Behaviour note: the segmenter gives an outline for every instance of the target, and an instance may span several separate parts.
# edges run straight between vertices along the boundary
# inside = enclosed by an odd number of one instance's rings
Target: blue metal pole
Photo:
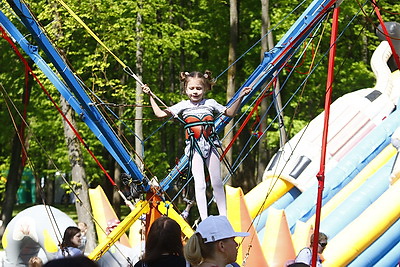
[[[61,56],[49,40],[46,35],[28,9],[24,3],[17,0],[8,2],[21,20],[24,25],[29,31],[38,43],[39,47],[31,45],[12,23],[8,19],[1,11],[0,14],[0,22],[6,30],[32,59],[59,91],[86,124],[125,171],[127,173],[137,180],[142,181],[146,178],[134,162],[131,155],[124,146],[108,123],[95,105],[93,105],[91,100],[84,90],[79,80],[74,74]],[[42,49],[55,67],[65,82],[61,81],[40,55],[38,47]],[[150,189],[146,183],[145,190]]]

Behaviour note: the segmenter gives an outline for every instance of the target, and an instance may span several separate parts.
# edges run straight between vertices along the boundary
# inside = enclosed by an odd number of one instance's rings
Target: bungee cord
[[[70,14],[77,22],[81,24],[88,33],[105,49],[106,49],[109,54],[113,56],[116,61],[122,66],[125,71],[126,68],[126,72],[136,79],[137,81],[141,83],[136,75],[131,71],[130,70],[128,66],[111,51],[104,43],[83,21],[63,0],[57,0]]]
[[[87,29],[90,34],[94,38],[97,40],[99,40],[97,36],[84,24],[82,20],[80,20],[72,10],[66,6],[66,5],[62,0],[58,0],[70,13],[84,28]],[[142,86],[145,84],[132,72],[130,68],[126,66],[123,62],[116,57],[115,54],[111,53],[116,59],[123,67],[126,72],[131,76]],[[165,107],[167,107],[167,105],[160,99],[155,95],[153,94],[151,95],[160,103]],[[100,41],[99,43],[109,51],[111,51],[109,49],[105,47],[104,43]],[[237,59],[240,60],[241,57]],[[250,49],[248,51],[252,49],[250,47]],[[224,73],[223,71],[221,75]],[[217,77],[218,78],[220,75]]]
[[[12,114],[10,106],[8,102],[10,102],[20,117],[22,121],[22,123],[30,129],[29,126],[23,116],[19,111],[11,99],[1,82],[0,84],[1,90],[11,120],[16,134],[18,137],[21,146],[22,152],[25,156],[28,163],[31,169],[36,181],[38,181],[34,165],[30,158],[26,148],[25,142],[21,136],[20,130],[19,130],[14,118]],[[47,205],[43,196],[43,191],[40,185],[40,194],[42,202],[46,208],[46,212],[50,213],[52,214],[48,214],[49,219],[54,232],[57,239],[58,244],[60,244],[60,237],[62,237],[62,234],[59,228],[57,223],[55,223],[55,218],[53,213],[47,211]],[[52,160],[50,161],[55,163]]]
[[[124,71],[129,75],[135,79],[141,86],[145,85],[139,78],[130,68],[129,66],[128,66],[113,53],[112,52],[97,36],[77,15],[66,3],[61,0],[57,0],[70,14],[77,22],[81,24],[92,37],[103,47],[110,53],[123,68]],[[168,109],[168,106],[159,98],[152,92],[151,91],[151,96],[156,100],[163,106]],[[300,6],[302,5],[298,5],[298,6],[295,10]],[[142,163],[144,164],[143,160],[141,159]],[[251,47],[253,47],[257,44],[255,44]],[[251,48],[247,51],[249,51],[253,48]],[[161,128],[159,126],[159,128],[157,130]]]
[[[13,47],[15,52],[20,58],[22,62],[24,62],[29,71],[32,76],[40,86],[47,96],[52,102],[56,106],[57,110],[61,111],[60,109],[47,91],[33,72],[28,66],[26,61],[19,52],[18,50],[9,38],[8,38],[3,31],[3,37],[10,42]],[[76,198],[78,202],[83,203],[79,196],[76,192],[74,188],[65,177],[64,175],[61,175],[62,178]],[[51,163],[52,163],[56,170],[59,170],[57,166],[50,156],[43,147],[34,134],[32,134],[36,141],[45,153]],[[93,216],[93,214],[87,209],[84,204],[83,207],[91,217],[92,221],[99,226],[105,234],[105,229],[103,229]],[[118,189],[119,194],[126,204],[132,208],[132,203],[126,199],[122,192]],[[57,238],[61,235],[55,218],[50,219],[51,223],[56,225],[56,229],[59,231],[55,231]],[[13,103],[14,108],[18,113],[22,120],[25,125],[30,129],[29,125],[23,118],[23,117]],[[68,124],[72,127],[71,123],[68,120],[62,112],[59,113],[67,120]],[[21,144],[24,149],[26,155],[28,155],[24,146],[24,141],[20,140]],[[42,201],[45,206],[47,205],[43,197],[43,191],[41,191]],[[122,251],[117,247],[117,248],[123,256],[125,258],[128,260],[130,258],[123,255]],[[84,144],[84,147],[88,149],[87,145]],[[114,183],[115,188],[119,187]],[[4,89],[2,94],[6,93]],[[34,170],[33,165],[31,168]],[[79,140],[80,136],[77,136]],[[59,239],[58,241],[59,245],[60,243]],[[112,180],[109,182],[113,182]],[[50,213],[52,214],[50,209]]]
[[[361,12],[362,12],[364,16],[372,27],[377,31],[388,38],[395,40],[400,40],[400,38],[398,38],[391,36],[387,35],[384,31],[380,30],[376,24],[374,23],[372,17],[371,19],[371,14],[375,13],[373,9],[368,15],[363,6],[366,6],[366,2],[370,2],[373,7],[386,13],[388,13],[392,15],[399,15],[400,13],[393,12],[389,12],[389,11],[382,8],[376,1],[370,0],[365,0],[364,4],[361,4],[359,0],[356,0]]]
[[[157,97],[153,94],[153,97],[163,105],[166,107],[166,105]],[[133,75],[130,76],[132,76],[142,85],[144,84],[139,82],[141,81],[139,79],[138,81],[136,74],[135,76],[133,72]],[[87,148],[86,144],[83,142],[81,143]],[[115,184],[116,183],[112,184],[115,185]],[[71,124],[70,127],[72,126]],[[126,69],[125,67],[124,69]],[[66,119],[65,117],[64,119]]]
[[[135,78],[136,81],[142,85],[144,83],[140,81],[136,74],[113,53],[111,51],[94,33],[65,3],[66,2],[59,1],[78,22],[83,26],[96,41],[110,53],[123,68],[126,73]],[[128,145],[135,154],[147,172],[151,174],[151,172],[146,166],[143,159],[143,155],[138,155],[136,151],[130,143],[124,134],[116,137],[120,138],[124,138],[124,139]],[[93,91],[89,89],[83,81],[75,74],[74,74],[77,79],[83,88],[91,92],[91,93],[100,103],[104,103]],[[119,121],[121,121],[119,117],[109,108],[107,107],[108,111],[110,111],[113,116]],[[127,127],[134,136],[139,139],[143,145],[143,142],[130,127]],[[68,64],[71,69],[73,69],[71,65],[72,64]],[[126,127],[127,123],[122,122]],[[102,114],[106,117],[106,112]],[[110,118],[107,114],[107,118],[111,119]],[[121,144],[125,144],[122,141]],[[42,26],[43,30],[45,28]],[[64,58],[66,61],[68,59]],[[108,120],[111,121],[113,120]],[[115,126],[115,121],[114,124]]]
[[[329,48],[324,55],[315,66],[315,68],[314,66],[311,72],[311,68],[304,82],[300,85],[298,89],[303,85],[303,89],[302,92],[304,91],[304,87],[305,83],[308,79],[309,76],[313,73],[316,68],[321,62],[324,57],[326,57],[329,52],[330,48]],[[352,17],[341,33],[337,39],[337,41],[340,39],[346,30],[355,19],[357,16],[361,11],[360,10],[357,14]],[[277,181],[277,179],[276,178],[274,183],[270,185],[269,193],[267,193],[267,196],[264,201],[265,202],[268,196],[272,190]],[[294,151],[296,150],[297,144],[299,144],[299,142],[297,142],[296,146],[293,148],[291,154],[288,156],[290,157],[292,156]],[[273,176],[279,178],[281,174],[285,167],[283,167],[281,173],[277,175],[277,173]],[[264,205],[264,203],[257,213],[259,215],[262,210]],[[262,134],[263,135],[266,133],[267,129],[264,130]],[[286,105],[285,106],[291,101],[289,100],[288,100]],[[309,124],[308,124],[304,127],[307,128]],[[299,140],[303,139],[302,138],[301,136]],[[284,155],[280,155],[280,159],[282,156]],[[246,156],[242,157],[246,159]],[[255,219],[258,217],[260,216],[256,216]],[[362,30],[360,30],[361,34]],[[342,62],[343,66],[344,62]],[[299,107],[298,105],[296,109]],[[321,41],[320,39],[319,44]],[[312,63],[311,66],[313,65]]]
[[[272,32],[276,29],[292,14],[298,9],[305,4],[306,1],[304,0],[300,3],[289,13],[279,22],[274,27],[267,31],[267,33],[258,40],[243,53],[231,64],[224,70],[218,75],[214,79],[214,83],[234,65],[238,62],[248,53],[253,49],[265,38]]]
[[[130,67],[125,64],[122,60],[118,58],[118,56],[113,53],[105,44],[87,25],[63,0],[55,0],[58,1],[70,14],[81,26],[85,28],[85,29],[102,47],[107,50],[107,52],[113,56],[118,63],[122,66],[124,71],[130,76],[134,78],[140,85],[140,86],[144,86],[145,85],[136,74],[132,71]],[[164,102],[155,95],[151,93],[154,98],[161,103],[164,107],[168,107]]]
[[[128,65],[127,65],[114,53],[111,50],[89,27],[66,3],[62,0],[55,0],[60,3],[77,22],[104,48],[109,54],[113,56],[116,61],[121,65],[125,73],[134,78],[142,87],[145,85],[140,79],[132,70]],[[138,155],[132,145],[128,142],[127,142],[132,150],[134,152],[141,162],[142,166],[146,167],[146,165],[142,157],[144,155]],[[88,90],[102,103],[101,99],[91,90],[80,80],[80,83]],[[151,93],[154,98],[165,107],[167,108],[167,106],[162,100],[152,93]],[[127,127],[134,136],[139,139],[142,144],[143,144],[145,140],[141,140],[131,128]],[[117,120],[121,121],[119,117],[115,113],[108,109],[113,115]],[[152,172],[149,169],[146,170],[150,173]],[[123,125],[127,126],[124,122]],[[126,139],[124,135],[125,140],[127,141],[127,137]]]
[[[138,78],[134,72],[107,47],[94,33],[68,6],[66,3],[61,0],[60,3],[67,10],[87,31],[99,44],[107,50],[123,68],[123,69],[128,75],[134,77],[139,84],[143,84]],[[141,161],[143,166],[145,166],[143,160],[142,155],[138,155],[131,145],[130,146],[131,148],[134,152],[139,160]],[[89,89],[79,77],[75,74],[74,74],[77,79],[84,89],[85,87],[87,91]],[[134,137],[138,138],[134,131],[132,131],[128,126],[127,128],[136,136]],[[73,69],[72,67],[69,63],[65,57],[64,58],[64,59],[68,64],[71,69]],[[12,13],[20,22],[21,20],[15,14],[13,11]],[[120,120],[111,110],[112,109],[107,109],[112,112],[114,116]],[[92,95],[95,95],[97,99],[99,99],[93,91],[92,90]],[[56,49],[59,54],[60,54],[60,50]],[[34,16],[32,12],[31,13],[32,17]],[[39,22],[36,18],[36,20],[39,25]],[[41,26],[44,31],[44,28],[41,24]],[[124,137],[126,141],[128,139]],[[139,141],[143,143],[143,140]]]
[[[158,196],[163,200],[165,200],[165,196],[167,196],[167,199],[171,199],[170,198],[167,193],[161,190],[161,187],[155,187],[154,189],[153,187],[154,194]],[[124,65],[124,70],[138,81],[139,83],[143,85],[143,83],[138,80],[137,76],[131,71],[129,67],[125,66]],[[81,142],[91,155],[99,165],[100,161],[99,163],[98,161],[94,155],[89,149],[88,151],[88,147],[83,141],[83,139],[80,139]],[[124,194],[118,189],[118,192],[127,205],[130,206],[131,204],[126,198]],[[108,174],[106,171],[106,175],[109,179],[112,184],[118,188],[115,183]],[[83,83],[81,79],[80,79],[76,76],[81,85],[85,88],[87,88],[87,86]],[[145,165],[142,158],[142,157],[139,156],[139,158],[142,162],[144,167]],[[104,173],[105,169],[103,169],[100,163],[100,168],[103,170]],[[51,99],[51,95],[48,95],[50,99]],[[178,207],[175,206],[176,209],[179,210]],[[133,148],[132,150],[136,153],[136,152]],[[78,132],[74,131],[76,135],[76,133]],[[146,170],[149,171],[151,174],[150,170]],[[119,61],[120,63],[123,61]],[[143,179],[147,179],[146,177]],[[60,114],[62,114],[61,111]],[[55,102],[54,103],[56,106]],[[79,140],[79,135],[78,138]]]
[[[249,152],[244,155],[243,156],[241,161],[238,161],[242,155],[244,151],[244,150],[241,151],[234,164],[233,165],[233,169],[237,169],[238,167],[248,155],[258,142],[258,139],[255,144],[251,147]],[[129,67],[122,65],[123,64],[123,62],[118,62],[123,66],[124,71],[126,72],[132,77],[142,86],[144,85],[136,75],[131,71]],[[240,57],[218,76],[214,79],[216,80],[222,75],[234,64],[244,56],[242,54],[241,57]],[[167,107],[158,97],[153,94],[153,97],[160,103],[165,107]],[[261,136],[264,136],[271,125],[271,124],[264,130],[262,130],[262,132]],[[157,132],[159,128],[160,129],[167,123],[172,119],[170,117],[169,120],[165,121],[155,132]],[[304,83],[302,83],[303,90],[302,88],[302,94],[304,91],[306,82],[302,82]],[[306,81],[309,77],[310,75],[313,71],[309,72],[311,73],[307,73]],[[247,147],[247,145],[250,141],[251,137],[250,137],[245,147]],[[256,45],[253,45],[246,53],[254,47]],[[143,142],[149,139],[151,137],[147,137]],[[264,119],[267,113],[267,111],[263,116]],[[103,104],[97,104],[99,105],[103,105],[107,106],[109,105]],[[186,185],[190,182],[189,178],[186,184]],[[274,186],[272,186],[269,192],[271,192],[273,187]],[[115,56],[110,50],[109,52],[114,56]],[[293,150],[292,151],[296,150],[296,145]],[[296,110],[300,107],[297,105]],[[63,1],[61,0],[57,0],[57,1],[61,2]],[[176,195],[173,199],[174,200],[176,199]],[[289,104],[289,100],[286,105],[285,106]],[[291,124],[288,126],[290,127],[293,125]],[[184,189],[182,188],[179,192],[180,192]],[[315,71],[315,69],[318,64],[314,68]],[[238,121],[235,125],[239,123]],[[226,181],[226,178],[223,180]],[[118,61],[117,58],[115,59]],[[292,95],[291,100],[293,97]],[[307,126],[305,127],[308,127],[308,123]],[[292,154],[293,156],[293,151]]]
[[[253,220],[252,221],[247,230],[248,232],[252,226],[253,226],[255,221],[257,220],[256,226],[260,221],[260,216],[256,216],[258,215],[264,210],[264,206],[268,197],[272,191],[277,182],[280,175],[274,175],[274,177],[275,177],[270,185],[270,188],[269,188],[263,203],[257,212],[257,214]],[[257,138],[256,142],[255,143],[243,157],[238,156],[237,159],[233,165],[235,167],[235,171],[241,164],[248,155],[254,148],[257,144],[261,138]],[[263,130],[261,136],[263,136],[272,125],[273,120],[274,121],[278,119],[279,114],[277,114],[274,119],[273,118],[270,124]],[[247,250],[242,266],[245,266],[247,257],[249,256],[251,248],[251,244],[250,246]],[[265,117],[269,110],[273,107],[273,103],[271,103],[267,110],[264,114],[262,119],[261,120]],[[268,87],[271,86],[273,79],[271,79],[270,83],[265,86],[264,90],[267,90]],[[312,68],[316,69],[316,65],[315,67],[311,62],[310,66],[310,70]],[[289,102],[290,104],[290,98],[282,109],[283,111]],[[299,89],[300,87],[292,94],[292,99],[296,93]],[[310,72],[305,79],[307,81],[311,73],[312,72]],[[295,67],[301,59],[299,58],[296,62]],[[228,181],[227,180],[227,177],[225,177],[224,182]],[[281,70],[285,67],[286,63],[285,65],[281,67]],[[309,45],[312,41],[311,37],[310,40]],[[320,38],[322,38],[323,34],[322,35],[321,33]],[[290,71],[294,72],[294,68]],[[237,162],[240,158],[241,158],[240,162]],[[288,79],[290,75],[289,74],[286,80]],[[279,89],[282,90],[283,86]],[[303,53],[304,54],[305,50],[304,48]],[[277,71],[278,74],[281,71]],[[240,245],[241,245],[243,241],[239,244]],[[284,168],[280,171],[282,172]],[[254,237],[252,237],[253,241]],[[315,53],[314,56],[316,55]],[[283,85],[285,84],[284,82]],[[304,91],[304,86],[303,89]],[[293,150],[292,153],[293,155]],[[251,241],[250,244],[252,243]]]
[[[62,234],[58,226],[57,221],[52,211],[47,204],[45,200],[44,192],[40,186],[40,195],[43,203],[45,207],[51,224],[58,240],[58,244],[61,244]],[[14,104],[4,88],[0,82],[0,88],[1,86],[4,99],[6,96],[12,104],[22,121],[27,127],[31,131],[30,126],[27,121],[23,119],[22,115]],[[48,154],[46,149],[42,145],[34,133],[32,136],[41,148],[55,169],[61,173],[62,173],[50,155]],[[61,177],[67,185],[76,198],[77,202],[83,203],[78,194],[74,189],[74,186],[64,177],[66,176],[62,174]],[[23,141],[20,136],[18,131],[17,131],[22,147],[24,151],[27,155],[27,160],[33,171],[35,174],[33,163],[30,159]],[[106,234],[106,230],[102,226],[94,217],[92,213],[83,205],[84,208],[91,217],[94,223]],[[123,251],[117,246],[115,247],[128,263],[131,262],[129,256],[125,255]],[[8,104],[7,105],[14,127],[17,127]],[[161,195],[161,192],[154,191],[157,192],[149,200],[150,204],[157,195]],[[34,75],[30,69],[30,73],[34,76]],[[142,206],[142,211],[144,208]]]
[[[261,91],[260,96],[258,96],[250,106],[254,105],[254,103],[261,95],[266,93],[267,89],[272,86],[273,82],[277,77],[278,73],[280,73],[286,65],[285,63],[276,73],[269,83],[265,85],[264,89]],[[240,161],[238,164],[238,160],[246,158],[249,152],[257,145],[258,141],[252,146],[252,147],[246,155],[242,157],[241,156],[244,151],[244,149],[242,149],[242,151],[238,156],[236,160],[233,164],[234,166],[238,166],[242,163]],[[272,127],[273,122],[277,120],[280,115],[279,112],[271,121],[267,126],[265,130],[263,130],[261,135],[258,139],[264,135],[270,127]],[[260,119],[260,121],[265,120],[266,115],[270,113],[269,112],[273,107],[273,103],[271,102],[269,106],[263,115]],[[299,89],[295,90],[291,97],[288,100],[282,109],[283,110],[287,107],[299,90]],[[294,67],[289,74],[288,74],[286,79],[282,84],[280,88],[281,92],[285,86],[286,83],[291,76],[294,70]],[[310,38],[310,40],[308,44],[304,49],[297,62],[295,65],[296,66],[303,56],[307,48],[312,42],[312,38]],[[247,147],[252,137],[250,137],[247,142],[243,147]],[[260,127],[260,123],[256,126],[256,127]],[[311,69],[313,65],[312,62],[310,67]],[[297,103],[296,107],[299,107],[299,103],[298,105]],[[308,79],[309,76],[308,76],[304,79]],[[299,100],[298,99],[298,103],[301,101]],[[322,39],[322,34],[321,37]],[[304,86],[303,89],[304,91]]]

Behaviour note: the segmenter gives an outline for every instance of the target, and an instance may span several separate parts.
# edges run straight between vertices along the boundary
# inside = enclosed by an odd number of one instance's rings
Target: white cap
[[[249,232],[235,232],[232,227],[226,216],[209,216],[197,226],[196,232],[200,234],[204,240],[205,243],[213,242],[224,239],[234,237],[244,237],[249,236]]]

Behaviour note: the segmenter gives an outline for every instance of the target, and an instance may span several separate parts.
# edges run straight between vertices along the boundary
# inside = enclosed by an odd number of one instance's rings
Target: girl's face
[[[198,78],[193,78],[188,81],[187,86],[185,91],[190,100],[194,103],[198,103],[199,102],[204,98],[205,92],[204,86],[202,80]]]
[[[77,247],[81,246],[81,233],[79,232],[73,236],[71,240],[71,243],[75,245],[75,247]]]

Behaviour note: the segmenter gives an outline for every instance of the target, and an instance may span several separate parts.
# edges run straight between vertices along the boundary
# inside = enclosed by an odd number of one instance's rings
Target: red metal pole
[[[374,7],[375,13],[376,13],[385,36],[386,36],[386,40],[387,40],[391,48],[392,52],[392,56],[393,56],[397,66],[400,70],[400,60],[399,56],[396,51],[396,50],[393,45],[393,43],[390,37],[386,27],[380,13],[379,9],[375,0],[372,0]]]
[[[316,215],[315,222],[313,243],[312,252],[312,266],[316,267],[318,253],[319,237],[320,220],[322,204],[322,199],[324,186],[325,174],[326,149],[327,143],[328,129],[330,110],[332,87],[333,82],[334,78],[334,70],[336,50],[336,42],[338,31],[338,21],[340,8],[338,7],[334,9],[332,25],[330,45],[331,48],[329,57],[327,79],[326,87],[325,106],[324,128],[323,129],[322,143],[321,154],[320,169],[317,175],[318,183],[318,190],[316,210]]]

